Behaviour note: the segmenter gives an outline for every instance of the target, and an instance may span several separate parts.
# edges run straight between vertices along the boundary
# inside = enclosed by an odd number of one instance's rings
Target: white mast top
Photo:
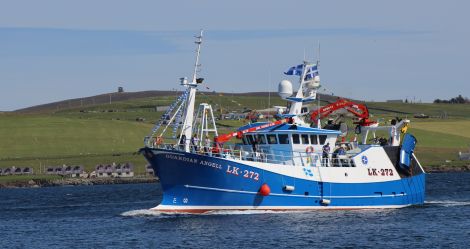
[[[196,56],[196,60],[195,63],[193,76],[192,83],[196,83],[197,76],[197,72],[198,72],[200,66],[199,61],[201,47],[203,34],[203,30],[201,29],[199,35],[195,37],[196,39],[195,43],[197,44]]]

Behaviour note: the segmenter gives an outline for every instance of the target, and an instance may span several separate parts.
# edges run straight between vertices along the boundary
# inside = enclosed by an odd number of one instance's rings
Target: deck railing
[[[251,161],[269,163],[296,166],[306,166],[329,167],[356,167],[352,158],[356,153],[346,153],[346,155],[338,155],[334,153],[327,154],[329,155],[324,157],[323,153],[311,153],[296,151],[285,151],[260,148],[258,151],[249,150],[239,146],[227,145],[223,147],[196,146],[190,145],[190,153],[205,155],[211,157],[215,157],[231,159],[243,161]],[[149,147],[169,150],[184,151],[184,145],[167,144],[162,143],[160,144],[155,144]]]

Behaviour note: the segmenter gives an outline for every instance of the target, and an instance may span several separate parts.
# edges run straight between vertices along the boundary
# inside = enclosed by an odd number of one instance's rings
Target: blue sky
[[[0,110],[5,111],[71,98],[76,98],[115,91],[119,85],[128,91],[179,89],[178,77],[190,76],[194,57],[193,35],[202,27],[205,31],[201,60],[202,66],[201,76],[205,77],[207,86],[216,91],[235,92],[262,91],[276,91],[278,82],[286,77],[282,72],[302,61],[305,53],[308,58],[317,59],[316,45],[321,42],[321,61],[320,72],[326,92],[362,100],[412,99],[430,102],[436,98],[450,98],[461,94],[470,98],[470,83],[465,73],[470,56],[469,1],[230,1],[65,1],[2,1],[0,11]]]

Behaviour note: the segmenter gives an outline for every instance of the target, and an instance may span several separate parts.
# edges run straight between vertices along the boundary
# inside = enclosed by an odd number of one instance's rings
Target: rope
[[[171,104],[167,110],[161,117],[159,121],[155,124],[151,131],[151,132],[148,137],[150,138],[154,137],[157,132],[160,128],[176,107],[180,105],[180,102],[184,103],[186,101],[188,93],[189,93],[189,88],[181,94],[176,100],[176,101]],[[180,113],[182,108],[180,108],[179,111]],[[177,123],[179,126],[179,119]]]

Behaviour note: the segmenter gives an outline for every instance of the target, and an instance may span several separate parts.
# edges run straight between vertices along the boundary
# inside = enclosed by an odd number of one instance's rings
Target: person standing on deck
[[[329,143],[328,143],[324,145],[322,149],[323,153],[322,152],[323,161],[326,167],[327,165],[328,167],[329,162],[329,158],[330,148]]]
[[[214,147],[212,147],[212,155],[218,157],[222,156],[221,155],[221,152],[223,152],[223,144],[218,141],[218,137],[216,135],[214,138]]]
[[[253,140],[252,144],[253,156],[253,160],[256,161],[259,157],[260,156],[259,151],[259,143],[256,137]]]
[[[179,146],[180,150],[184,150],[185,145],[186,141],[186,135],[183,134],[180,139],[179,144]]]
[[[210,141],[209,136],[206,135],[205,137],[204,144],[204,152],[208,155],[210,154],[211,150],[211,139]]]
[[[194,135],[191,139],[191,145],[196,153],[197,151],[198,153],[198,148],[199,140],[196,134],[194,134]]]

